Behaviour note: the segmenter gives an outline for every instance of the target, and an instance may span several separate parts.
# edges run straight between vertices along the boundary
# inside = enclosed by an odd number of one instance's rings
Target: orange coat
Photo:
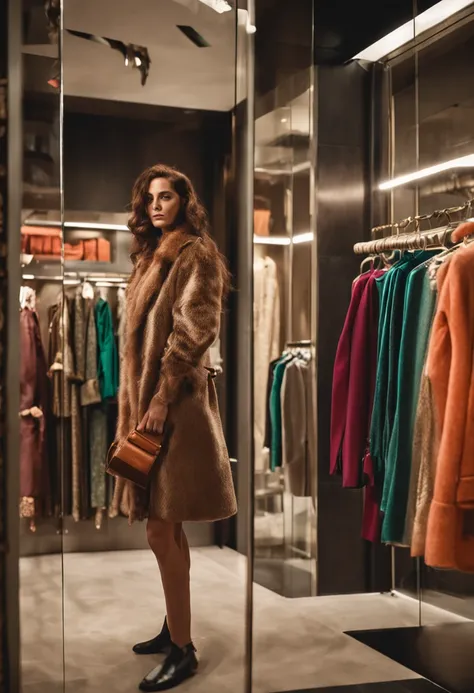
[[[474,534],[472,530],[474,511],[474,244],[456,251],[443,278],[437,310],[433,325],[427,364],[428,375],[432,384],[436,419],[439,424],[439,444],[433,502],[429,513],[425,559],[427,564],[434,567],[474,572]]]

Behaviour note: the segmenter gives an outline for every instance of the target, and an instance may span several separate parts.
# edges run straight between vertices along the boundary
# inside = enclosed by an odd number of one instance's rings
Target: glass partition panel
[[[254,506],[253,690],[275,691],[295,687],[290,675],[294,651],[290,643],[298,627],[296,623],[287,631],[283,623],[289,611],[284,602],[316,594],[316,523],[315,516],[316,482],[315,474],[314,343],[313,299],[315,274],[312,217],[312,78],[312,3],[300,3],[297,12],[287,14],[281,3],[264,3],[257,0],[255,46],[255,110],[253,299],[254,415]],[[298,34],[298,56],[290,55],[286,43],[296,26],[305,26],[306,31]],[[268,646],[269,631],[278,632],[278,637]]]
[[[439,217],[433,226],[455,224],[473,216],[471,201],[474,197],[474,164],[468,160],[474,150],[474,125],[470,116],[474,102],[474,90],[471,83],[465,77],[470,71],[474,41],[474,4],[468,4],[445,21],[437,36],[429,37],[420,47],[418,59],[419,169],[442,165],[448,169],[420,179],[418,189],[420,213],[428,215],[437,209],[458,208]],[[425,548],[425,561],[422,572],[422,624],[427,625],[436,622],[459,624],[465,619],[474,620],[473,598],[474,594],[474,577],[466,573],[470,561],[474,560],[472,545],[473,526],[471,512],[460,508],[456,509],[458,520],[464,526],[457,532],[452,523],[436,522],[442,497],[438,478],[446,467],[446,458],[440,446],[437,461],[436,474],[428,486],[429,492],[434,494],[428,526],[415,522],[415,536],[419,554]],[[443,532],[445,545],[451,545],[451,556],[444,556],[432,548]],[[466,640],[473,628],[471,624],[452,632],[455,638],[461,632]],[[419,476],[419,487],[426,481],[426,467],[421,460]],[[451,361],[444,358],[443,367],[447,371],[455,365],[456,353]],[[422,500],[418,497],[416,520],[422,515]],[[473,669],[467,658],[459,667]],[[466,251],[469,258],[469,247],[455,250],[455,255]],[[459,169],[455,161],[467,157]],[[456,485],[458,471],[449,483]],[[466,422],[466,439],[470,438]],[[460,431],[461,436],[465,427],[461,424]],[[429,361],[426,372],[431,373]],[[440,288],[437,299],[441,303]],[[435,455],[435,447],[429,454]],[[438,606],[442,611],[433,609]]]
[[[23,691],[44,690],[63,691],[63,583],[62,546],[63,534],[61,448],[64,422],[61,398],[61,340],[53,341],[50,327],[60,314],[63,273],[60,217],[61,207],[60,171],[61,153],[60,42],[59,3],[51,3],[46,13],[42,2],[26,2],[22,3],[23,35],[23,169],[21,233],[20,339],[20,447],[19,456],[20,494],[20,587],[21,675]]]
[[[194,685],[200,690],[244,690],[246,558],[234,550],[237,543],[233,521],[203,522],[232,513],[228,462],[223,472],[227,486],[226,495],[212,466],[216,454],[215,437],[219,431],[215,393],[217,389],[224,432],[230,429],[225,410],[232,399],[233,366],[229,359],[232,317],[224,311],[219,340],[213,332],[216,316],[211,309],[205,335],[196,321],[219,289],[215,266],[207,265],[210,240],[195,249],[195,235],[206,229],[201,202],[207,213],[211,234],[224,254],[231,245],[230,189],[233,161],[232,121],[235,109],[237,13],[233,2],[186,0],[109,2],[64,0],[64,298],[72,315],[69,343],[75,366],[69,385],[73,404],[71,436],[64,451],[70,473],[64,549],[66,690],[131,690],[155,667],[152,677],[158,677],[171,637],[179,649],[188,644],[188,578],[190,545],[193,640],[202,661]],[[168,404],[164,441],[145,502],[145,514],[153,513],[153,522],[129,522],[132,499],[123,483],[105,473],[104,461],[111,442],[128,434],[133,415],[126,419],[127,407],[144,407],[146,388],[149,403],[156,389],[159,407]],[[174,167],[189,177],[200,204],[173,174],[153,172],[132,200],[132,186],[143,171],[158,164]],[[180,480],[170,486],[167,467],[178,455],[176,445],[187,445]],[[162,389],[174,367],[183,387],[174,399]],[[179,289],[185,292],[183,310],[177,297],[174,306],[166,304]],[[186,497],[188,485],[203,490],[199,498]],[[194,656],[188,647],[187,674],[194,673]],[[206,449],[208,418],[213,419],[210,447]],[[167,342],[169,351],[160,373],[157,369]],[[176,352],[189,335],[188,355]],[[134,305],[142,272],[146,271],[142,292]],[[190,265],[193,252],[198,253],[203,266]],[[204,364],[201,352],[204,344],[211,347]],[[199,411],[191,407],[197,392],[200,398]],[[132,286],[132,250],[137,264]],[[178,201],[174,212],[167,212],[171,201]],[[233,463],[236,481],[239,463]],[[231,270],[236,258],[228,257]]]

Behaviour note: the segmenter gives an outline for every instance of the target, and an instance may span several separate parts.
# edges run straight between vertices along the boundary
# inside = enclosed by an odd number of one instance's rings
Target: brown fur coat
[[[121,370],[117,439],[122,440],[142,420],[154,396],[169,405],[162,452],[155,466],[149,494],[140,491],[134,485],[118,481],[110,514],[115,516],[120,509],[131,521],[149,516],[172,522],[220,520],[236,513],[236,504],[229,459],[221,424],[214,382],[207,367],[209,348],[219,334],[223,286],[223,273],[216,245],[209,237],[202,238],[179,229],[164,234],[152,258],[139,260],[127,290],[127,334]]]

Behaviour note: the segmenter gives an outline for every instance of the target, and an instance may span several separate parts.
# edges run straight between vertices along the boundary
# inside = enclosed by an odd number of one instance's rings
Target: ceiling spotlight
[[[113,49],[121,53],[124,59],[125,66],[139,69],[141,76],[141,85],[144,86],[148,77],[151,61],[148,51],[146,47],[133,44],[127,44],[120,41],[98,36],[91,34],[67,29],[68,33],[77,37],[104,45]]]

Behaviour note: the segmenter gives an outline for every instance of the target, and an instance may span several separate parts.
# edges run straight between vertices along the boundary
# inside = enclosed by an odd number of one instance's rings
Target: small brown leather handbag
[[[109,450],[106,462],[106,471],[112,475],[132,482],[143,489],[147,489],[151,476],[152,469],[159,455],[162,444],[162,437],[144,433],[134,430],[121,444],[113,443]]]

